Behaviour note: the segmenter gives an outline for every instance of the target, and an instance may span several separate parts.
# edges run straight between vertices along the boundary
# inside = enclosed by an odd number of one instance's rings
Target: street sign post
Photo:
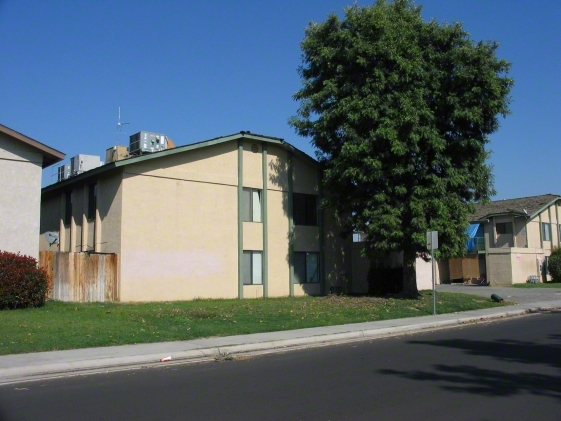
[[[435,272],[435,267],[434,250],[438,249],[438,231],[427,231],[427,249],[430,250],[431,258],[432,275],[433,297],[433,314],[436,315],[436,305]]]

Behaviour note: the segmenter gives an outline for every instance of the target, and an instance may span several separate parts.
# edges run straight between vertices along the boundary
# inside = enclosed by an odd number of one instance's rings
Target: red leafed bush
[[[0,251],[0,309],[10,309],[34,307],[39,307],[44,305],[48,291],[48,276],[46,272],[37,266],[37,260],[29,256]]]

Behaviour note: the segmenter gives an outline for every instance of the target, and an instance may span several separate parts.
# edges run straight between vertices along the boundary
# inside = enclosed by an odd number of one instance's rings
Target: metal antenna
[[[117,137],[116,142],[117,146],[119,144],[119,140],[123,124],[124,125],[129,124],[128,122],[126,123],[121,123],[120,114],[120,107],[119,105],[118,111],[118,115],[117,132]]]

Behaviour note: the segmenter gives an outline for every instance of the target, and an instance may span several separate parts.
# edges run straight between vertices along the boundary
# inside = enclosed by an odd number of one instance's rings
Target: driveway
[[[502,287],[480,286],[468,286],[460,284],[444,284],[436,286],[437,292],[458,292],[482,296],[490,298],[491,294],[496,294],[500,296],[506,301],[524,304],[529,303],[559,300],[561,299],[561,288],[524,288]]]

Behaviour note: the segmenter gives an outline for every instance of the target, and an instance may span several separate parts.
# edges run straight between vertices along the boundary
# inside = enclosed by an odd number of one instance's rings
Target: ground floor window
[[[262,256],[262,251],[243,251],[243,260],[242,264],[243,274],[243,281],[244,285],[260,285],[263,283]]]
[[[295,283],[315,283],[319,282],[319,253],[313,252],[294,252],[294,265]]]

